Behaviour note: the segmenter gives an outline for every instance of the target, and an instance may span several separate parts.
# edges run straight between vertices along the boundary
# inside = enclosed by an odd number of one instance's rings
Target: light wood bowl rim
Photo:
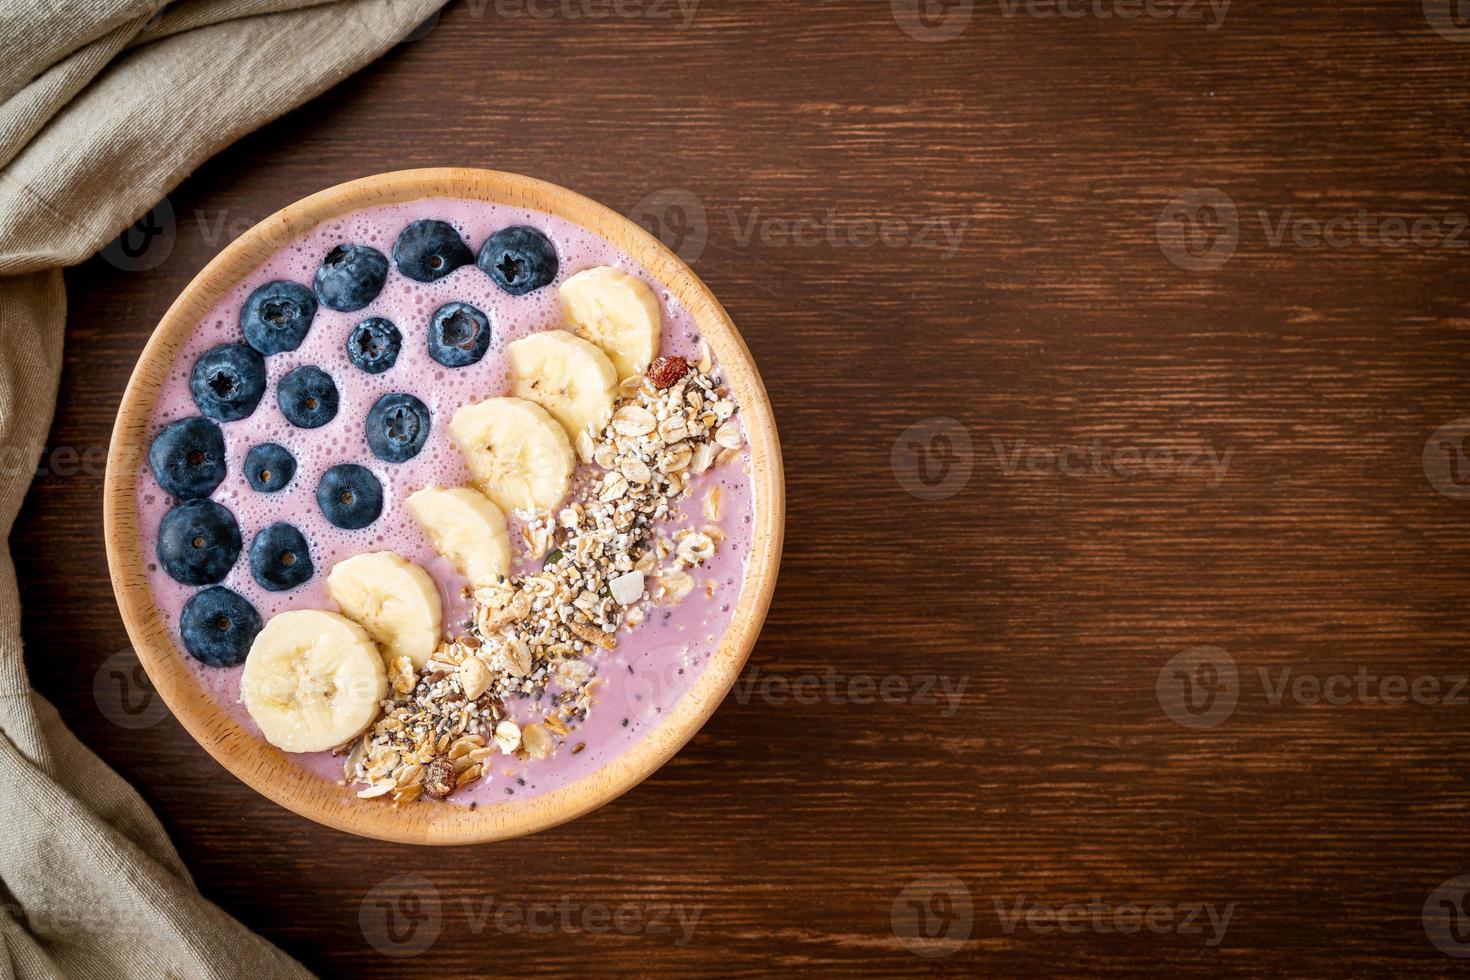
[[[785,493],[778,435],[769,399],[751,356],[727,312],[694,272],[652,235],[617,212],[562,187],[517,174],[469,168],[436,168],[385,173],[336,185],[283,208],[230,243],[189,284],[166,312],[140,357],[121,401],[109,451],[104,493],[104,530],[110,574],[123,621],[138,657],[161,696],[184,727],[221,765],[267,798],[311,821],[362,836],[400,843],[453,845],[489,842],[538,831],[569,821],[615,799],[658,769],[696,733],[732,687],[756,642],[775,586],[784,535]],[[358,800],[353,791],[301,770],[276,749],[238,726],[199,686],[156,609],[146,578],[144,549],[137,530],[136,479],[145,456],[149,417],[176,354],[207,310],[286,243],[327,220],[368,207],[433,197],[464,198],[531,208],[557,215],[602,235],[645,268],[685,306],[714,352],[741,410],[750,445],[754,531],[747,573],[730,625],[702,675],[652,731],[601,769],[557,790],[529,800],[482,804],[473,811],[463,805],[424,803],[395,808],[376,800]]]

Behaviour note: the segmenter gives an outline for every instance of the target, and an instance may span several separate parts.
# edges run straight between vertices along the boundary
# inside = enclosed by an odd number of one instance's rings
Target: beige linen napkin
[[[336,83],[367,63],[431,15],[443,0],[183,0],[165,7],[155,0],[92,0],[82,5],[40,0],[0,0],[0,278],[0,447],[39,447],[49,427],[59,378],[65,317],[62,268],[90,257],[215,151]],[[18,587],[8,546],[0,549],[0,877],[2,888],[0,977],[291,977],[308,975],[301,967],[201,897],[159,823],[135,792],[64,728],[53,708],[30,689],[23,664]],[[0,472],[0,531],[7,539],[31,477],[8,466]]]

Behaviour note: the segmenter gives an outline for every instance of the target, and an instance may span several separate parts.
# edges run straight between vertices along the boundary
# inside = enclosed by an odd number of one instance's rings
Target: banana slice
[[[461,407],[449,423],[448,432],[464,457],[478,488],[504,511],[539,511],[553,509],[567,493],[576,461],[568,436],[559,423],[543,407],[522,398],[494,398]]]
[[[327,593],[347,617],[362,626],[381,648],[383,659],[390,661],[406,655],[416,668],[422,667],[439,644],[442,610],[436,583],[423,569],[394,553],[385,551],[355,555],[335,565],[326,581]]]
[[[585,270],[569,278],[558,290],[565,315],[577,334],[603,349],[615,366],[619,381],[645,372],[659,352],[661,329],[661,311],[658,299],[650,287],[640,279],[614,267],[604,266]]]
[[[432,541],[436,550],[442,555],[475,587],[494,585],[500,577],[509,575],[511,564],[511,547],[506,520],[502,511],[479,491],[468,488],[442,489],[428,486],[407,497],[407,507]]]
[[[360,735],[377,717],[388,687],[384,662],[372,640],[360,626],[335,613],[318,610],[296,610],[275,615],[257,635],[246,659],[239,689],[248,712],[271,744],[287,752],[326,751]]]
[[[512,367],[515,395],[541,405],[562,424],[573,440],[588,426],[599,432],[611,416],[618,380],[614,365],[596,345],[563,330],[552,330],[533,334],[509,345],[507,349]]]

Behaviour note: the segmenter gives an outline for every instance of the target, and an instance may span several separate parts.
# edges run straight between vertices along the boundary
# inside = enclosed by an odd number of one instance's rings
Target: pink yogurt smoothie
[[[321,307],[300,349],[267,357],[268,389],[257,410],[247,419],[220,424],[225,437],[228,475],[211,497],[235,515],[244,545],[239,560],[221,584],[252,602],[264,621],[283,611],[311,608],[336,610],[323,585],[332,565],[355,554],[388,549],[425,568],[440,586],[446,634],[460,633],[471,607],[462,595],[467,583],[434,550],[402,503],[421,487],[469,485],[468,471],[447,434],[447,422],[462,404],[511,393],[505,345],[532,332],[564,326],[555,290],[566,278],[588,268],[610,264],[645,279],[663,299],[662,353],[697,357],[698,337],[692,318],[646,270],[597,234],[545,213],[468,200],[426,199],[414,203],[365,209],[316,228],[287,245],[210,310],[179,354],[151,415],[149,439],[171,421],[200,414],[189,391],[189,375],[197,358],[216,345],[244,341],[237,316],[249,292],[267,281],[284,278],[310,287],[317,267],[333,245],[348,242],[366,243],[389,255],[397,234],[414,219],[435,218],[450,222],[476,252],[492,232],[517,223],[537,227],[555,243],[561,265],[554,283],[520,298],[505,294],[472,263],[428,285],[410,280],[391,267],[383,292],[362,311],[340,312]],[[702,499],[716,484],[722,487],[720,527],[727,535],[713,559],[694,571],[697,588],[674,608],[652,606],[645,624],[620,633],[617,648],[588,655],[603,683],[589,717],[551,757],[536,762],[496,755],[487,766],[488,777],[449,798],[461,804],[517,800],[550,792],[592,773],[645,737],[698,679],[727,627],[744,578],[750,543],[752,506],[748,468],[743,457],[698,477],[682,511],[663,530],[703,526]],[[139,525],[153,600],[200,684],[238,724],[261,738],[238,695],[242,668],[212,668],[183,653],[178,616],[196,588],[175,583],[153,557],[161,519],[175,502],[158,484],[144,461],[137,485]],[[407,392],[420,398],[432,412],[432,430],[419,456],[399,465],[380,461],[368,450],[364,421],[373,402],[389,392]],[[320,513],[314,496],[319,478],[329,467],[347,461],[365,466],[383,483],[384,511],[373,524],[356,532],[335,528]],[[428,319],[439,306],[452,301],[467,302],[488,314],[495,334],[488,353],[478,364],[451,370],[430,359],[426,343]],[[279,520],[303,531],[316,569],[312,580],[288,592],[271,592],[258,585],[249,569],[248,548],[257,532]],[[275,401],[278,380],[301,365],[317,365],[333,377],[341,394],[339,412],[328,425],[306,431],[286,421]],[[346,337],[355,324],[373,315],[390,319],[404,336],[397,364],[378,376],[360,371],[347,358]],[[299,466],[291,484],[277,493],[258,493],[244,480],[243,459],[250,448],[264,442],[277,442],[292,452]],[[341,781],[341,760],[327,752],[287,756],[323,779]],[[535,721],[544,705],[528,699],[506,705],[518,721]],[[511,517],[513,546],[520,551],[519,523]],[[716,584],[713,599],[705,597],[706,579]]]

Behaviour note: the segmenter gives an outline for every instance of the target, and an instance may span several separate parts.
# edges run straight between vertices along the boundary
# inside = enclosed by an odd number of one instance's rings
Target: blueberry
[[[364,319],[352,329],[347,340],[347,352],[350,362],[368,374],[381,374],[393,366],[401,349],[402,340],[401,333],[391,321],[380,317]]]
[[[246,479],[251,487],[258,492],[271,493],[281,490],[288,485],[294,476],[297,464],[293,455],[281,445],[273,443],[264,443],[254,447],[247,453],[244,463]]]
[[[264,394],[266,386],[266,370],[263,356],[249,345],[235,343],[215,346],[197,360],[191,373],[190,388],[196,403],[204,415],[225,422],[246,418],[254,412]]]
[[[400,272],[410,278],[420,282],[431,282],[448,275],[456,269],[475,261],[474,255],[456,230],[447,222],[431,219],[422,219],[411,224],[400,234],[393,247],[393,258]]]
[[[471,365],[481,360],[487,351],[492,335],[491,327],[487,316],[477,308],[463,302],[453,302],[440,307],[431,318],[428,337],[428,352],[434,360],[447,367],[456,368]]]
[[[250,549],[250,563],[254,578],[264,588],[271,591],[286,591],[307,582],[314,573],[314,566],[310,556],[308,543],[300,530],[286,522],[277,522],[260,531],[253,540]]]
[[[302,366],[291,371],[280,380],[277,391],[278,406],[287,420],[297,427],[311,429],[325,425],[336,416],[339,404],[339,392],[332,377],[320,368],[313,366]]]
[[[224,439],[219,426],[207,419],[195,416],[170,423],[155,438],[149,450],[149,464],[156,480],[167,493],[179,499],[206,497],[222,482],[226,474]]]
[[[324,472],[317,489],[317,502],[326,519],[336,527],[351,530],[360,529],[373,523],[382,512],[383,496],[381,484],[373,474],[364,467],[354,464],[339,464]]]
[[[368,414],[366,422],[366,435],[369,448],[376,457],[389,463],[401,463],[416,456],[422,448],[429,434],[431,421],[430,411],[421,400],[408,393],[391,393],[379,398]]]
[[[181,634],[186,650],[197,660],[214,667],[234,667],[244,662],[256,636],[262,630],[262,620],[257,610],[243,597],[225,587],[215,586],[196,593],[184,606],[180,619]]]
[[[558,274],[559,262],[555,248],[546,235],[536,229],[526,226],[511,226],[496,232],[483,244],[477,260],[478,267],[490,277],[500,289],[512,295],[523,295],[550,284]]]
[[[388,269],[388,257],[373,247],[356,244],[339,244],[329,252],[316,272],[314,282],[316,295],[322,305],[337,311],[353,311],[361,309],[373,301],[381,291],[385,283]]]
[[[166,572],[174,579],[187,585],[208,585],[221,581],[234,565],[241,549],[241,537],[237,523],[230,511],[212,500],[198,499],[178,504],[163,517],[158,534],[157,555]]]
[[[241,310],[240,321],[246,341],[261,354],[268,355],[296,350],[301,344],[310,328],[317,309],[317,302],[310,290],[295,282],[277,280],[265,284],[251,293]]]

